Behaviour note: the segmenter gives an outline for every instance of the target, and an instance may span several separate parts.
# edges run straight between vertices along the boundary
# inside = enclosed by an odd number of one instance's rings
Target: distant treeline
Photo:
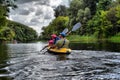
[[[77,22],[81,22],[82,25],[80,29],[73,33],[71,34],[78,35],[84,35],[90,36],[92,35],[99,39],[106,38],[117,35],[118,36],[120,36],[120,0],[72,0],[69,7],[66,7],[62,5],[58,6],[54,11],[55,11],[55,17],[56,17],[48,26],[44,26],[43,29],[42,36],[41,34],[40,39],[43,39],[50,38],[50,35],[53,33],[59,34],[63,30],[67,27],[67,28],[71,29],[73,25],[77,23]]]
[[[8,22],[8,26],[11,30],[12,28],[12,32],[13,30],[15,34],[14,39],[20,42],[28,42],[37,40],[37,36],[38,38],[37,33],[35,30],[32,30],[34,29],[27,26],[16,22],[10,21]]]
[[[17,41],[21,42],[25,42],[32,41],[37,39],[37,35],[36,31],[29,27],[25,25],[21,24],[20,23],[8,20],[7,19],[6,17],[9,17],[8,13],[10,12],[9,7],[13,8],[14,9],[18,7],[13,3],[13,0],[0,0],[0,42],[7,41],[17,40]]]

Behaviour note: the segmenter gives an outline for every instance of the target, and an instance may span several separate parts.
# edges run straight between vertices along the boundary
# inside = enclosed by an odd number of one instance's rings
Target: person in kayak
[[[57,47],[58,49],[61,48],[68,48],[69,46],[69,40],[66,39],[66,34],[64,33],[60,33],[59,38],[60,36],[60,40],[57,41],[53,47]]]
[[[48,47],[52,47],[54,45],[54,41],[53,40],[49,40],[47,45],[43,47],[40,51],[41,51]]]
[[[51,40],[49,40],[47,45],[43,47],[40,51],[44,50],[45,48],[54,46],[54,45],[57,41],[58,39],[59,41],[59,37],[56,36],[56,34],[52,34],[51,36]]]
[[[60,39],[57,35],[56,37],[56,34],[52,34],[51,36],[54,44]]]

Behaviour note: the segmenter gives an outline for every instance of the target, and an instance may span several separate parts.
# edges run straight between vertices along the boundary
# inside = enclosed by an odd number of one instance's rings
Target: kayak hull
[[[63,48],[57,49],[58,48],[51,49],[53,48],[48,48],[48,52],[50,53],[59,54],[70,54],[71,53],[71,49],[67,48]]]

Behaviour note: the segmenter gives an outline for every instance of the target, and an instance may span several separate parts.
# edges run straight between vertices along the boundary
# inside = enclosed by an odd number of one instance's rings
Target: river
[[[45,50],[41,52],[39,51],[47,44],[44,42],[37,42],[35,43],[26,43],[12,44],[0,45],[0,80],[120,80],[120,44],[116,43],[98,42],[100,43],[71,43],[70,45],[71,50],[72,48],[72,53],[68,55],[54,55],[46,52]]]

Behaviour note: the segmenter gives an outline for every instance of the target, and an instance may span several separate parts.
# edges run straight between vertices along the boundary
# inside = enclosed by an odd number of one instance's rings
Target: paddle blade
[[[68,32],[68,28],[66,28],[61,32],[63,33],[67,33]]]
[[[81,27],[81,23],[80,22],[76,24],[75,24],[72,29],[72,31],[76,31],[77,29]]]

